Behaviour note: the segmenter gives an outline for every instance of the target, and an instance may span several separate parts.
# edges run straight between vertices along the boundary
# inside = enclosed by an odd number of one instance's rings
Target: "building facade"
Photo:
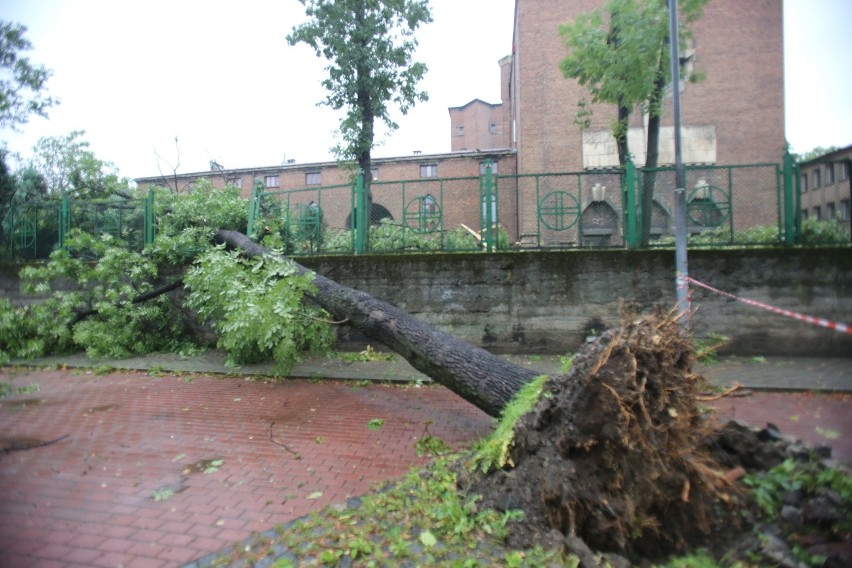
[[[798,185],[801,202],[802,219],[836,220],[846,227],[847,233],[850,229],[850,200],[852,200],[852,179],[850,175],[850,166],[852,166],[852,145],[799,164],[799,176]]]
[[[395,195],[383,182],[479,176],[487,159],[498,163],[491,171],[499,175],[499,221],[514,242],[528,242],[536,234],[537,244],[565,246],[589,241],[618,245],[624,216],[620,177],[611,173],[619,166],[614,137],[608,132],[617,112],[611,107],[593,105],[590,127],[582,130],[573,122],[580,101],[589,97],[584,87],[563,77],[558,64],[568,54],[559,34],[559,25],[602,5],[602,0],[516,0],[512,53],[500,60],[501,102],[492,104],[478,99],[450,109],[450,153],[375,160],[373,199],[397,219],[404,215],[410,196]],[[693,34],[683,58],[705,77],[700,83],[681,85],[684,162],[705,168],[688,173],[687,189],[710,199],[723,195],[737,227],[775,222],[777,207],[769,204],[777,193],[777,175],[772,171],[732,180],[731,170],[715,169],[718,165],[777,164],[785,151],[782,0],[711,0],[700,19],[691,25]],[[350,174],[333,163],[289,164],[265,168],[205,172],[178,176],[173,180],[157,177],[136,180],[141,187],[169,182],[182,188],[198,178],[209,178],[215,184],[233,181],[248,195],[256,177],[270,190],[315,188],[349,183]],[[478,184],[448,184],[439,188],[444,211],[462,207],[465,224],[480,229],[482,197]],[[654,224],[662,234],[669,230],[674,209],[672,176],[658,176],[654,196]],[[644,165],[646,118],[638,110],[632,114],[628,136],[636,165]],[[659,165],[674,163],[671,96],[663,107]],[[582,173],[582,177],[563,175],[526,179],[527,174]],[[436,198],[434,188],[418,198]],[[541,242],[542,227],[549,235]],[[310,190],[292,194],[306,197]],[[471,201],[473,207],[459,205]]]

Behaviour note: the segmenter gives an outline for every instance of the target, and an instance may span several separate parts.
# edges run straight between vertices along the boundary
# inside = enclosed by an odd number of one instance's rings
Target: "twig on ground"
[[[299,453],[294,451],[285,444],[281,442],[274,439],[272,434],[272,430],[275,423],[274,421],[270,423],[268,438],[271,442],[282,447],[288,452],[293,455],[295,459],[299,460],[301,457]]]
[[[703,402],[715,401],[729,396],[738,390],[742,388],[742,385],[736,384],[722,392],[715,395],[701,396],[697,396],[696,400]],[[746,396],[751,393],[743,393],[742,396]]]

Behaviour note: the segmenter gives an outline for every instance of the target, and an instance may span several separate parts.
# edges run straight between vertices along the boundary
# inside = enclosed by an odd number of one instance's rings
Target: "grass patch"
[[[30,394],[37,392],[40,390],[38,385],[34,384],[17,387],[7,382],[0,381],[0,399],[15,395]]]
[[[350,506],[342,510],[333,507],[307,517],[291,525],[279,526],[275,534],[258,535],[246,546],[237,546],[220,557],[221,566],[239,560],[252,564],[274,555],[277,567],[316,565],[397,566],[577,566],[577,560],[558,551],[539,548],[523,551],[506,549],[503,542],[514,521],[523,517],[520,511],[499,512],[477,507],[477,498],[458,494],[456,487],[456,475],[452,470],[453,458],[441,458],[426,470],[413,470],[399,482],[386,485],[361,499],[350,500]]]
[[[478,469],[485,473],[495,468],[501,468],[508,463],[510,463],[509,450],[513,441],[514,428],[518,420],[525,414],[531,410],[542,394],[543,389],[548,377],[544,375],[540,375],[522,387],[513,400],[503,409],[498,424],[493,433],[476,444],[471,462],[471,469]]]
[[[394,354],[381,352],[374,350],[370,344],[365,350],[358,352],[337,352],[334,356],[341,360],[349,362],[365,362],[388,361],[393,361],[395,358]]]

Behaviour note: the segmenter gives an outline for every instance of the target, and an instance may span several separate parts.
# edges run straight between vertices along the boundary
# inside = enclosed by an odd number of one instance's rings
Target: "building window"
[[[849,162],[841,162],[839,165],[839,172],[838,179],[841,181],[846,181],[849,177]]]
[[[817,220],[821,220],[822,218],[822,213],[820,205],[813,208],[814,214],[814,219]]]
[[[843,199],[840,203],[839,219],[842,221],[850,221],[850,199]]]
[[[489,130],[490,134],[497,134],[497,123],[493,122],[489,124]]]
[[[242,187],[242,178],[236,178],[230,181],[236,187],[241,189]]]
[[[813,189],[817,189],[817,188],[821,187],[821,170],[819,169],[815,169],[812,173],[812,182]]]
[[[801,212],[802,221],[803,220],[807,220],[809,216],[808,213],[809,212],[805,209],[804,208]]]
[[[373,181],[379,181],[379,169],[377,168],[371,168],[372,180]]]
[[[836,208],[834,203],[831,203],[827,204],[827,219],[831,220],[835,219],[836,215]]]
[[[458,125],[460,126],[457,126],[456,132],[458,136],[463,136],[464,134],[464,126],[462,125]]]
[[[807,174],[803,174],[800,176],[800,180],[801,190],[803,193],[808,191],[808,178]]]
[[[319,185],[322,183],[321,172],[307,172],[305,175],[305,185]]]
[[[479,165],[480,175],[486,175],[486,167],[489,162],[482,161]],[[492,175],[496,175],[498,173],[497,162],[490,162],[491,166],[491,171]]]
[[[498,218],[497,199],[497,195],[491,194],[490,220],[492,224],[497,223]],[[481,201],[481,214],[482,218],[481,223],[483,227],[487,226],[486,216],[490,213],[487,206],[488,200],[487,195],[483,195]]]
[[[279,176],[275,175],[273,176],[265,176],[265,188],[279,188]]]
[[[437,164],[420,164],[420,178],[434,178],[438,176],[438,168]]]
[[[826,168],[825,185],[832,185],[835,181],[834,163],[829,163]]]

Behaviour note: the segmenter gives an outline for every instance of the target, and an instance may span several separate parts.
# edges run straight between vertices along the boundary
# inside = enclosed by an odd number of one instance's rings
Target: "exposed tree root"
[[[462,481],[470,491],[483,494],[486,505],[500,509],[522,508],[527,514],[521,528],[510,535],[514,545],[527,546],[539,542],[553,544],[553,538],[580,537],[592,550],[612,552],[629,557],[658,558],[711,537],[719,527],[731,528],[736,521],[737,492],[722,468],[711,456],[706,443],[716,426],[695,402],[706,383],[691,371],[693,346],[672,314],[664,314],[608,332],[575,358],[571,371],[565,376],[552,377],[545,386],[545,394],[532,412],[518,422],[510,458],[515,467]]]

